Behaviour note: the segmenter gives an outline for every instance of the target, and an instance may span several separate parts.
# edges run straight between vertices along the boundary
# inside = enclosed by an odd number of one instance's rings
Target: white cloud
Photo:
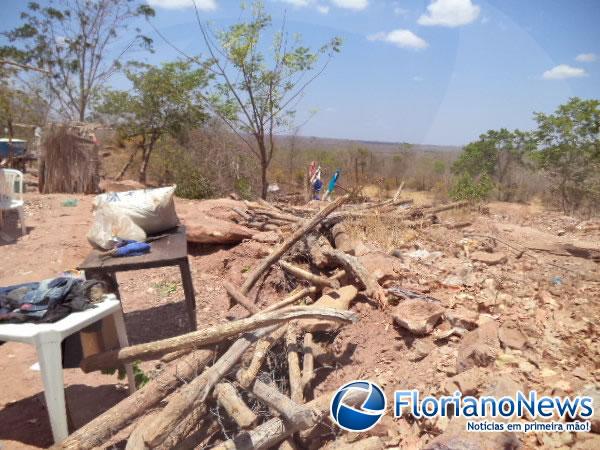
[[[580,54],[574,59],[579,62],[593,62],[597,60],[597,55],[593,53],[583,53],[585,54]]]
[[[587,72],[583,69],[574,67],[564,64],[561,64],[548,70],[543,73],[542,78],[548,80],[558,80],[572,78],[577,78],[587,76]]]
[[[368,6],[368,0],[331,0],[331,3],[340,8],[353,10],[358,11],[366,9]]]
[[[473,4],[471,0],[433,0],[427,8],[427,12],[419,17],[418,22],[421,25],[430,26],[441,25],[439,26],[455,27],[468,24],[477,19],[480,13],[480,7]]]
[[[194,6],[193,0],[148,0],[148,4],[154,7],[168,9],[181,9],[190,8]],[[209,11],[217,9],[217,5],[216,0],[196,0],[196,5],[199,10]]]
[[[330,9],[329,6],[325,5],[317,5],[316,8],[319,13],[324,14],[328,14]]]
[[[368,36],[367,39],[371,41],[383,41],[397,46],[401,48],[420,49],[428,48],[427,42],[409,30],[403,29],[398,29],[390,32],[381,32]]]
[[[402,16],[406,15],[410,12],[407,9],[397,6],[395,7],[394,7],[393,11],[395,15]]]

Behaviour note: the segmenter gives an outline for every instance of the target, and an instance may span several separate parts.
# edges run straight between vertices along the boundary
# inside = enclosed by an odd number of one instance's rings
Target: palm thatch
[[[44,135],[40,162],[39,181],[39,192],[44,193],[80,193],[91,194],[99,192],[100,171],[99,146],[90,138],[88,130],[84,127],[61,125],[52,125],[44,130]]]

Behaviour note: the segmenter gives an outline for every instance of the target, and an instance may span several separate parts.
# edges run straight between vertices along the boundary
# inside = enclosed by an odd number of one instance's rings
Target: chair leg
[[[127,334],[122,309],[114,313],[113,318],[119,342],[121,348],[129,346]],[[129,385],[129,394],[133,393],[137,390],[136,385],[134,373],[132,364],[125,364],[125,367]]]
[[[62,362],[60,338],[57,333],[40,333],[36,338],[35,344],[39,361],[44,388],[44,394],[54,441],[56,443],[63,441],[68,435],[68,426],[65,399]]]
[[[25,217],[24,210],[22,206],[18,208],[19,222],[20,220],[22,231],[22,235],[26,235],[27,233],[24,217]]]

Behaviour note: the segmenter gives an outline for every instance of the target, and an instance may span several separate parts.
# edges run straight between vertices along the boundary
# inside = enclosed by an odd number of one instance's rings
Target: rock
[[[466,334],[463,338],[458,348],[457,365],[458,374],[470,368],[477,366],[483,367],[492,364],[495,360],[500,350],[498,338],[498,325],[491,320],[484,323],[478,328]]]
[[[478,327],[479,314],[475,311],[462,307],[460,307],[453,310],[447,310],[444,315],[446,320],[454,327],[463,328],[470,331]]]
[[[382,439],[377,436],[373,436],[362,439],[352,442],[353,443],[344,442],[341,440],[337,441],[326,447],[327,450],[384,450],[386,446]]]
[[[477,394],[479,387],[483,381],[483,375],[481,369],[478,367],[474,367],[452,377],[447,380],[444,386],[445,395],[453,395],[455,391],[460,391],[464,397]]]
[[[421,360],[428,356],[431,352],[435,350],[436,346],[432,343],[425,340],[415,340],[410,350],[411,350],[407,357],[410,362],[416,362]]]
[[[434,439],[424,446],[422,450],[488,450],[492,449],[497,450],[516,450],[520,448],[520,443],[515,433],[507,432],[491,432],[479,433],[465,431],[467,419],[460,417],[456,417],[451,419],[445,432]]]
[[[598,386],[590,385],[586,385],[581,392],[580,395],[590,397],[593,399],[594,413],[594,417],[585,420],[590,420],[591,424],[591,428],[592,432],[600,434],[600,390]]]
[[[492,396],[498,398],[506,396],[515,397],[517,391],[524,391],[523,386],[515,381],[511,378],[509,376],[503,375],[504,376],[495,378],[482,390],[483,394],[481,395]]]
[[[355,298],[358,293],[357,288],[351,285],[349,285],[333,291],[331,291],[318,299],[312,306],[318,308],[331,308],[341,310],[348,310],[351,302]],[[308,332],[327,331],[334,330],[340,327],[342,325],[333,321],[314,319],[308,319],[300,321],[302,328]]]
[[[437,303],[421,300],[412,299],[401,302],[396,308],[393,313],[393,319],[396,324],[416,335],[423,336],[431,333],[436,325],[440,320],[445,311],[443,307]]]
[[[490,266],[492,265],[505,264],[508,260],[507,256],[502,253],[491,253],[479,251],[474,251],[476,252],[471,253],[470,258],[473,261],[480,262]]]
[[[233,209],[235,208],[245,212],[248,208],[243,202],[234,200],[230,198],[217,198],[219,199],[197,200],[176,199],[176,208],[179,215],[186,217],[193,217],[194,215],[201,214],[223,220],[232,221],[240,219],[240,217]]]
[[[332,234],[334,241],[336,249],[343,251],[351,255],[355,256],[354,250],[356,243],[349,235],[346,228],[342,223],[338,223],[332,227]]]
[[[589,433],[577,433],[577,439],[575,443],[571,448],[571,450],[596,450],[600,448],[600,435]]]
[[[387,280],[398,278],[403,271],[403,266],[400,260],[388,254],[379,251],[375,251],[356,257],[365,268],[380,284]]]
[[[527,337],[522,333],[514,322],[504,322],[498,331],[498,336],[500,341],[504,347],[521,350],[527,343]]]
[[[145,185],[139,182],[132,180],[124,180],[118,181],[106,179],[99,182],[99,187],[101,191],[108,192],[123,192],[135,190],[145,189],[147,187]]]
[[[231,222],[214,218],[201,213],[180,217],[181,221],[185,224],[188,242],[203,244],[226,244],[237,243],[250,238],[257,233],[255,231]]]

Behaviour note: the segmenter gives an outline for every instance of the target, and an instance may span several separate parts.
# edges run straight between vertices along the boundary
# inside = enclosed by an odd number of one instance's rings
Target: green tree
[[[340,51],[341,39],[335,38],[315,51],[303,46],[298,35],[290,38],[284,26],[274,33],[273,41],[270,45],[264,42],[272,27],[272,18],[266,13],[262,1],[253,1],[249,18],[226,29],[212,33],[202,23],[196,10],[199,25],[212,62],[212,71],[216,77],[215,89],[210,98],[213,111],[227,123],[230,127],[245,143],[248,148],[261,164],[261,196],[266,198],[268,185],[268,169],[276,149],[274,134],[292,129],[292,124],[295,114],[294,108],[308,86],[324,71],[334,54]],[[324,62],[317,66],[324,56]]]
[[[110,121],[116,124],[121,135],[128,138],[138,137],[138,143],[118,177],[121,178],[135,157],[138,151],[142,151],[142,162],[139,174],[139,181],[145,183],[147,170],[150,157],[158,141],[165,135],[180,139],[184,138],[190,130],[207,119],[202,91],[208,84],[207,70],[203,67],[192,71],[189,62],[173,62],[164,64],[160,67],[141,65],[126,70],[126,74],[133,87],[128,91],[107,91],[104,95],[101,103],[97,105],[97,111]]]
[[[121,67],[121,59],[128,50],[137,46],[150,48],[152,41],[137,28],[130,41],[116,57],[111,47],[127,32],[132,20],[140,16],[154,16],[154,11],[144,2],[137,2],[133,0],[50,0],[45,7],[36,2],[29,2],[26,11],[21,13],[22,24],[14,29],[3,33],[8,39],[10,44],[0,47],[0,56],[8,57],[25,64],[32,64],[50,73],[46,78],[49,92],[52,96],[52,102],[57,104],[57,111],[69,118],[84,121],[91,100],[106,80]]]
[[[541,168],[546,172],[556,185],[561,197],[561,206],[565,212],[571,212],[578,208],[584,201],[590,201],[600,202],[600,100],[584,100],[575,97],[570,99],[568,103],[559,106],[554,114],[535,113],[538,128],[535,135],[539,147],[535,154],[535,158]]]
[[[489,177],[496,187],[502,200],[510,200],[511,177],[517,168],[528,166],[528,156],[535,147],[535,143],[530,133],[517,130],[512,132],[504,128],[499,130],[491,130],[480,136],[479,140],[468,144],[453,165],[452,170],[457,175],[468,174],[472,179],[485,175]]]

